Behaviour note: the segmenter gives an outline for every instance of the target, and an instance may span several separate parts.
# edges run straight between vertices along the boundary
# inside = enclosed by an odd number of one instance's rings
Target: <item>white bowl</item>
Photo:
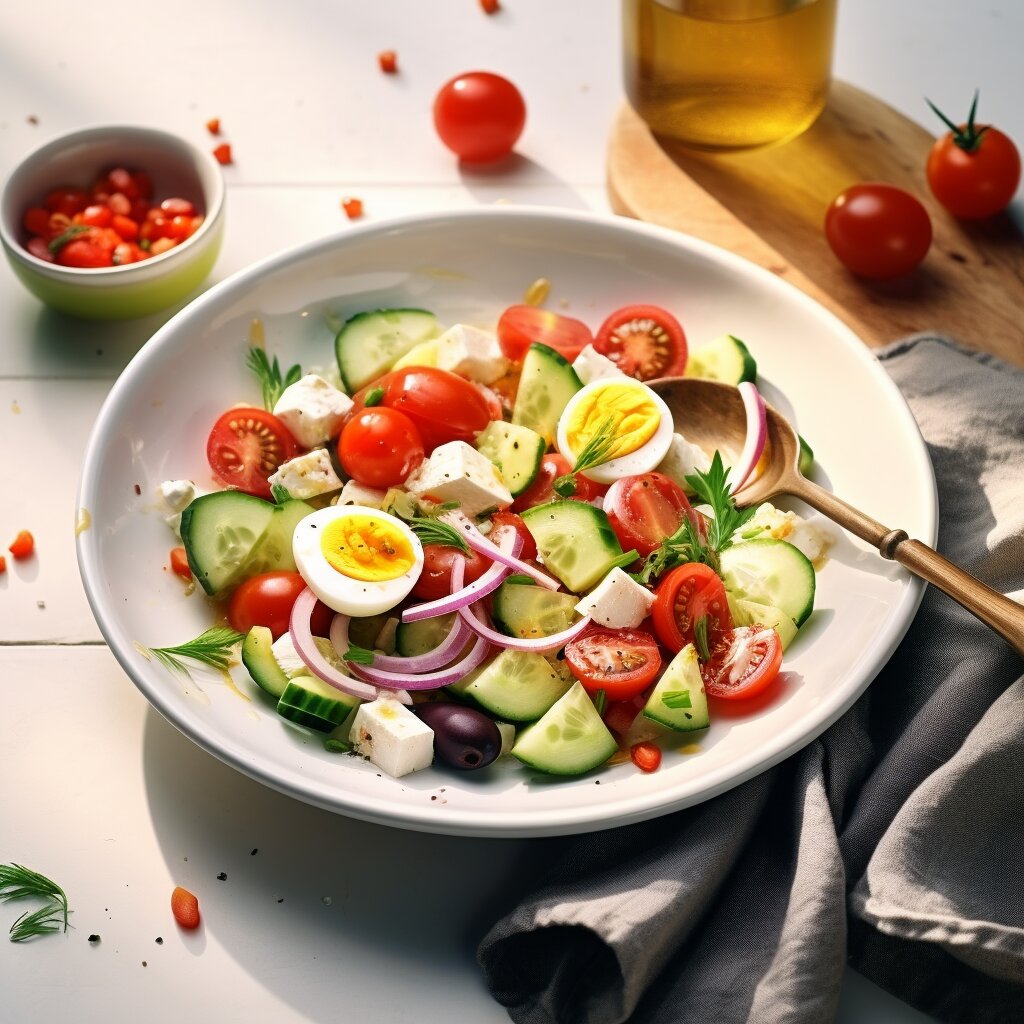
[[[109,394],[88,445],[79,500],[93,524],[78,537],[79,562],[87,593],[101,630],[122,666],[151,703],[186,735],[222,760],[268,785],[314,804],[365,819],[427,831],[481,835],[542,835],[600,829],[662,814],[721,793],[801,748],[835,720],[866,687],[904,634],[920,599],[922,585],[860,544],[842,537],[818,579],[817,608],[786,656],[787,679],[776,702],[738,717],[719,717],[691,751],[668,750],[661,770],[647,776],[626,763],[572,780],[547,779],[507,760],[480,772],[459,774],[437,767],[394,781],[360,759],[324,753],[321,739],[287,725],[238,668],[233,675],[240,695],[217,674],[196,670],[196,685],[186,685],[140,654],[135,644],[170,645],[192,638],[212,623],[213,610],[199,594],[184,598],[180,582],[162,568],[174,539],[153,509],[153,489],[165,478],[188,477],[209,485],[204,439],[217,414],[236,401],[259,403],[257,386],[244,364],[252,323],[259,320],[269,352],[307,367],[333,362],[333,327],[344,317],[364,309],[392,306],[429,307],[443,322],[488,325],[539,276],[552,281],[550,305],[597,326],[608,312],[630,302],[654,302],[675,310],[694,345],[728,331],[747,341],[771,401],[792,410],[835,491],[889,525],[931,542],[937,529],[934,479],[923,442],[907,406],[877,360],[839,320],[778,278],[724,251],[679,234],[621,219],[539,209],[494,208],[369,224],[274,257],[217,285],[174,317],[137,355]]]

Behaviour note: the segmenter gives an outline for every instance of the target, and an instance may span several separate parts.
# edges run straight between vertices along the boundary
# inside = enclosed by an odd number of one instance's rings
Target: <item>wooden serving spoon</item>
[[[893,560],[946,593],[1009,642],[1018,653],[1024,656],[1024,607],[987,586],[920,541],[909,538],[905,531],[886,527],[802,475],[798,467],[800,446],[796,432],[784,416],[766,403],[767,440],[760,473],[736,493],[736,501],[741,507],[758,504],[782,493],[799,498],[837,524],[878,549],[882,557]],[[746,434],[746,413],[740,393],[734,386],[708,380],[672,377],[648,383],[665,401],[681,434],[710,453],[719,447],[741,451]]]

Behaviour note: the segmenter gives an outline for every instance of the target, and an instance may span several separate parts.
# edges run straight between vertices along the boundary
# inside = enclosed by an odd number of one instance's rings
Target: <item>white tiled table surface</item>
[[[518,885],[536,876],[545,842],[467,840],[394,831],[328,814],[280,796],[228,769],[183,738],[145,704],[103,645],[79,584],[73,541],[74,499],[81,456],[93,419],[114,378],[167,315],[114,326],[79,323],[43,309],[23,290],[5,264],[0,270],[0,449],[4,458],[0,543],[29,526],[37,536],[38,558],[0,575],[0,862],[18,860],[53,875],[72,896],[74,932],[21,947],[0,940],[0,1021],[20,1024],[59,1018],[82,1022],[324,1022],[342,1018],[403,1022],[508,1020],[486,992],[474,962],[475,941]],[[340,195],[359,195],[370,219],[505,200],[607,211],[602,169],[608,126],[620,98],[618,0],[506,0],[501,14],[487,18],[474,0],[226,0],[220,3],[140,1],[114,8],[60,0],[40,7],[11,2],[0,5],[0,176],[49,136],[95,122],[147,123],[209,145],[204,122],[218,115],[237,162],[226,170],[229,228],[211,283],[281,249],[346,228]],[[841,0],[836,73],[927,123],[924,92],[956,115],[979,85],[985,118],[1024,140],[1018,41],[1024,37],[1024,7],[1009,0],[967,5],[953,0]],[[500,173],[462,171],[434,137],[429,106],[439,84],[472,67],[500,71],[517,82],[528,100],[529,120],[514,162]],[[850,972],[842,997],[841,1022],[903,1023],[926,1020]],[[168,893],[179,882],[200,894],[207,924],[196,936],[183,936],[168,918]],[[375,55],[382,49],[398,50],[401,75],[382,76]]]

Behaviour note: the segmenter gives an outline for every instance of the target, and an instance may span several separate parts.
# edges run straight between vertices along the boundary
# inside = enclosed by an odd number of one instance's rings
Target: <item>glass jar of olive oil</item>
[[[702,150],[730,150],[751,148],[786,141],[808,128],[824,108],[829,87],[837,0],[623,0],[624,79],[627,97],[654,134]]]

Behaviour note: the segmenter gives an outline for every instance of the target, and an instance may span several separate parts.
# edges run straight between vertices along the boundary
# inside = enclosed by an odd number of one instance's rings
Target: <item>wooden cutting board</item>
[[[835,81],[825,112],[808,132],[783,146],[734,154],[702,154],[657,141],[628,104],[618,112],[610,137],[607,173],[610,201],[616,212],[692,234],[752,260],[799,287],[844,320],[868,345],[879,346],[917,331],[935,330],[951,335],[967,345],[1024,366],[1024,232],[1006,213],[984,222],[958,222],[931,198],[923,172],[933,138],[927,131],[877,99],[845,83]],[[874,180],[898,185],[919,197],[932,215],[933,245],[924,263],[911,276],[892,282],[869,282],[849,274],[829,250],[821,227],[830,200],[851,184]]]

